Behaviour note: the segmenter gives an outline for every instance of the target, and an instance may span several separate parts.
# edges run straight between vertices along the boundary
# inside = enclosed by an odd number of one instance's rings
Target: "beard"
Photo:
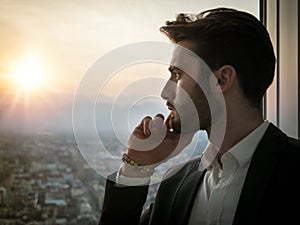
[[[198,111],[197,112],[197,116],[191,109],[190,111],[188,106],[183,107],[186,110],[182,110],[182,114],[179,115],[179,114],[176,109],[173,109],[169,115],[169,125],[172,130],[177,133],[183,134],[194,133],[200,130],[205,130],[209,127],[211,120],[210,113],[211,112],[206,109],[202,109]],[[207,115],[205,113],[209,112]],[[201,118],[201,123],[200,120],[200,116]]]
[[[170,128],[175,132],[180,134],[184,134],[193,133],[199,130],[201,128],[197,125],[198,123],[199,122],[194,120],[197,118],[188,117],[188,113],[187,115],[182,115],[183,119],[183,122],[180,117],[176,110],[173,110],[170,114],[170,120],[169,125],[170,123]]]
[[[178,111],[172,111],[169,116],[170,116],[170,124],[169,122],[171,129],[174,131],[172,132],[181,133],[181,121],[179,116],[177,112]]]

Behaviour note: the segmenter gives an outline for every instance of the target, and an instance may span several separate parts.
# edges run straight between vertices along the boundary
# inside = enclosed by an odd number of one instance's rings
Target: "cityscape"
[[[105,185],[105,178],[100,175],[86,163],[77,146],[73,135],[59,134],[10,134],[2,133],[0,139],[0,225],[96,225],[101,212],[103,201]],[[150,186],[147,200],[145,207],[152,201],[155,195],[159,183]],[[104,137],[105,145],[116,147],[117,141],[112,137]]]
[[[102,136],[103,147],[95,148],[88,131],[92,128],[124,132],[138,124],[145,115],[155,116],[158,112],[168,116],[169,112],[164,101],[161,97],[161,91],[169,75],[169,60],[163,63],[158,52],[164,49],[150,49],[153,54],[149,59],[145,56],[131,63],[127,62],[136,51],[140,54],[143,49],[133,49],[129,54],[110,57],[124,47],[154,42],[163,43],[170,43],[158,29],[178,13],[185,12],[196,13],[206,8],[219,6],[221,1],[175,1],[171,4],[167,1],[119,1],[102,1],[92,0],[88,1],[74,0],[44,1],[36,0],[26,1],[0,0],[0,30],[1,34],[0,53],[0,225],[96,225],[101,213],[104,197],[106,175],[98,171],[115,171],[125,147],[117,140],[115,133]],[[145,207],[149,205],[154,198],[165,169],[201,154],[207,144],[207,136],[200,134],[196,139],[195,145],[183,151],[179,158],[175,157],[159,166],[152,178],[154,182],[150,185]],[[239,1],[239,8],[244,8],[258,16],[260,12],[256,1]],[[75,136],[75,130],[82,132],[89,139],[82,138],[88,148],[83,153]],[[107,57],[113,60],[100,68],[116,67],[112,74],[96,69]],[[105,154],[105,149],[109,149],[110,157]],[[166,53],[171,58],[169,47]],[[235,3],[227,2],[228,6]]]
[[[0,145],[0,225],[19,225],[23,224],[40,225],[59,225],[68,224],[81,225],[96,224],[101,209],[101,205],[103,198],[104,184],[105,180],[91,169],[85,162],[81,156],[72,137],[64,135],[60,136],[56,135],[2,135]]]

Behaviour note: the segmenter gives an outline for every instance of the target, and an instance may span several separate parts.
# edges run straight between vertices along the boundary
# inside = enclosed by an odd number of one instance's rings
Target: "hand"
[[[172,131],[170,125],[171,115],[164,122],[164,116],[158,113],[153,119],[148,116],[143,119],[139,125],[135,128],[128,141],[127,155],[136,162],[140,165],[145,166],[150,166],[154,167],[160,164],[170,158],[175,156],[181,152],[192,140],[194,133],[186,134],[182,134]]]

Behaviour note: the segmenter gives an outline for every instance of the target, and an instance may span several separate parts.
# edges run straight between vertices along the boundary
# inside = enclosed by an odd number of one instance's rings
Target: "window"
[[[277,60],[276,74],[274,81],[266,96],[266,118],[268,119],[278,126],[290,135],[296,138],[299,137],[299,83],[298,75],[299,77],[299,1],[283,1],[279,0],[277,1],[262,1],[264,6],[262,12],[265,18],[265,23],[268,29],[275,49]]]
[[[168,77],[168,65],[151,61],[122,65],[111,74],[102,74],[89,70],[102,57],[123,46],[138,42],[146,41],[168,42],[158,29],[165,21],[171,19],[179,12],[199,12],[209,8],[221,6],[232,7],[245,10],[262,19],[269,31],[275,48],[277,59],[276,78],[264,101],[265,117],[294,137],[299,136],[299,78],[299,4],[297,0],[257,1],[217,0],[197,1],[152,1],[111,1],[103,3],[94,0],[86,1],[58,1],[2,2],[0,8],[0,40],[0,178],[0,224],[75,224],[95,224],[102,209],[105,179],[101,171],[114,171],[124,149],[128,133],[144,115],[155,115],[158,111],[167,114],[165,104],[159,97],[164,82]],[[82,116],[77,125],[78,131],[82,135],[79,139],[75,139],[72,121],[72,111],[74,97],[87,71],[96,74],[77,96],[77,108]],[[198,132],[196,150],[190,157],[200,154],[208,143],[204,133]],[[111,157],[95,160],[93,154],[102,150],[110,153]],[[147,204],[154,198],[157,185],[153,185],[150,189]],[[88,135],[95,128],[101,131],[98,136]],[[83,155],[80,149],[80,143],[88,150]],[[96,107],[94,112],[85,110],[91,105]],[[98,138],[102,139],[103,149],[99,149]],[[90,118],[95,116],[95,122],[89,124]],[[116,61],[112,57],[111,64]],[[94,88],[98,89],[95,95]],[[92,165],[97,165],[96,170]]]

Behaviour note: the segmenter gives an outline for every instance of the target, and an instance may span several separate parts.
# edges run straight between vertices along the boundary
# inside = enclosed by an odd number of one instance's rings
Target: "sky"
[[[157,41],[168,42],[167,38],[159,32],[159,27],[163,25],[165,21],[174,19],[176,14],[181,12],[196,13],[209,8],[220,6],[234,7],[258,15],[258,1],[232,0],[177,0],[173,1],[143,0],[112,0],[108,1],[96,0],[51,0],[0,0],[0,130],[7,130],[32,132],[63,131],[72,131],[72,106],[74,97],[82,79],[94,63],[101,57],[122,46],[141,41]],[[148,111],[162,110],[163,102],[159,99],[159,90],[168,76],[167,65],[157,64],[141,63],[121,68],[114,73],[98,95],[96,99],[105,101],[103,106],[97,108],[97,113],[106,112],[105,116],[98,121],[105,121],[111,112],[104,104],[112,104],[119,97],[120,112],[128,113],[130,127],[137,122],[144,113]],[[154,97],[133,105],[140,105],[129,112],[128,107],[122,108],[121,106],[133,104],[132,96],[139,96],[143,99],[146,86],[155,88]],[[159,82],[136,85],[135,92],[131,91],[121,92],[139,79],[146,79],[149,75],[158,78]],[[29,88],[25,89],[20,83],[20,77],[16,78],[16,74],[21,74],[27,83],[32,75],[37,75],[40,79],[38,84],[34,84]],[[79,98],[84,112],[86,102],[93,101],[94,97],[87,86],[85,94],[81,92]],[[84,128],[84,118],[80,127]],[[102,74],[98,76],[107,76]]]

